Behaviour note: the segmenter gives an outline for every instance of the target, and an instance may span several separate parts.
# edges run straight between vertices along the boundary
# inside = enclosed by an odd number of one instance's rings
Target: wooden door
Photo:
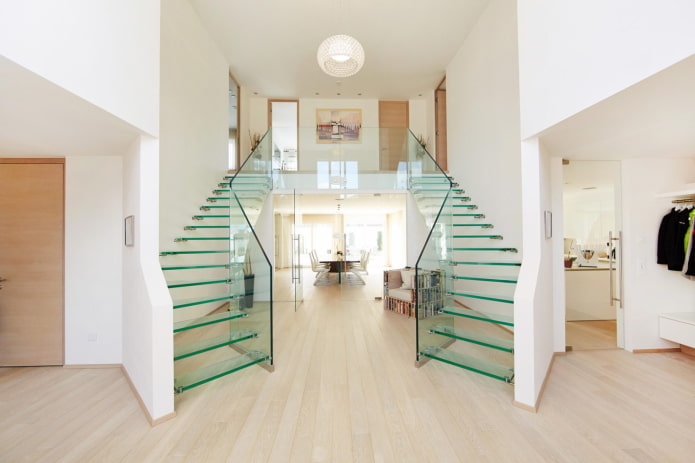
[[[62,365],[64,361],[63,279],[64,261],[64,159],[0,159],[0,277],[5,279],[0,290],[0,366],[19,366]]]
[[[395,171],[398,167],[398,162],[406,160],[406,154],[407,130],[409,126],[409,122],[408,101],[379,101],[380,155],[380,170]]]
[[[435,120],[436,130],[435,134],[436,138],[436,160],[440,167],[445,171],[447,170],[447,131],[446,108],[446,90],[438,89],[435,93]]]

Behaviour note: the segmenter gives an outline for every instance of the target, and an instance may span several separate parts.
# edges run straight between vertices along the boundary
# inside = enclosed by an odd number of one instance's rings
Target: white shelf
[[[683,345],[691,347],[695,347],[695,312],[680,312],[676,313],[668,313],[660,314],[659,319],[659,334],[661,338]]]
[[[682,189],[676,191],[657,194],[656,197],[661,198],[673,198],[682,197],[695,196],[695,183],[686,184]]]

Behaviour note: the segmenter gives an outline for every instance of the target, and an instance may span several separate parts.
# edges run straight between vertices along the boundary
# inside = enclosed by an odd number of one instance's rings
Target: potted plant
[[[244,281],[244,294],[242,299],[241,308],[250,308],[253,306],[254,284],[255,275],[254,275],[250,257],[250,254],[247,249],[245,256],[243,267]]]
[[[573,262],[578,258],[575,256],[566,255],[564,258],[564,267],[566,268],[570,268],[573,266]]]

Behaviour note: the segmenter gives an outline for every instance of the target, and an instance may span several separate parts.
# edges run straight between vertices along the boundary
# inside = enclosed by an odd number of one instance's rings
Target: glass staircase
[[[420,170],[409,174],[409,188],[430,230],[427,241],[416,264],[416,284],[426,279],[428,286],[436,283],[443,287],[443,297],[435,310],[421,301],[417,301],[417,366],[433,359],[513,384],[514,380],[513,359],[514,346],[513,335],[513,312],[514,292],[521,261],[515,258],[517,249],[500,245],[504,237],[493,232],[494,227],[454,180],[443,172],[432,160],[430,165],[423,165]]]
[[[514,382],[513,359],[513,296],[520,264],[515,248],[503,245],[503,237],[495,232],[492,224],[451,177],[444,173],[408,129],[360,129],[360,143],[317,140],[317,128],[298,131],[303,144],[302,162],[316,164],[312,169],[287,172],[274,166],[272,132],[268,131],[236,175],[226,177],[215,187],[169,250],[161,251],[162,267],[174,300],[175,392],[182,392],[252,365],[273,369],[272,266],[253,229],[271,191],[333,190],[410,191],[430,232],[415,266],[416,296],[426,300],[416,300],[416,365],[436,360],[510,383]]]
[[[272,186],[270,141],[265,137],[236,174],[224,177],[207,198],[169,250],[160,252],[161,263],[174,304],[174,355],[175,369],[174,390],[179,393],[253,365],[263,366],[272,371],[273,340],[272,333],[272,271],[270,262],[253,230]]]

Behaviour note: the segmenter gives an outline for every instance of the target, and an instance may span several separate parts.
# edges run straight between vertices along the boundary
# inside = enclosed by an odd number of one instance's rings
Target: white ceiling
[[[488,0],[262,0],[247,1],[233,0],[191,0],[205,27],[213,36],[231,66],[231,71],[240,84],[261,95],[274,98],[355,98],[408,99],[435,88],[445,75],[445,68],[454,56],[487,4]],[[326,37],[339,33],[351,35],[358,39],[365,49],[365,66],[356,76],[338,80],[325,74],[318,67],[315,54],[319,45]]]
[[[615,160],[638,157],[695,157],[695,55],[688,58],[650,77],[550,128],[540,134],[543,144],[552,155],[575,160]]]

